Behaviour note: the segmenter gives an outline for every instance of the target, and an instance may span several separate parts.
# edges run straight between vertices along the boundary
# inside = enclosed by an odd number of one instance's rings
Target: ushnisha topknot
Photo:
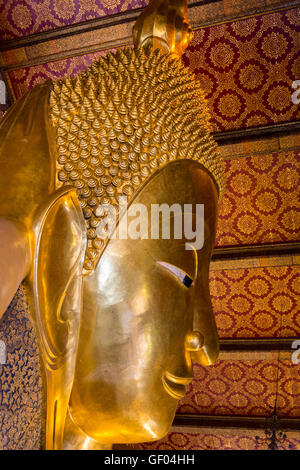
[[[53,83],[50,95],[49,112],[56,132],[57,166],[56,176],[57,186],[71,185],[76,188],[87,226],[88,242],[84,265],[85,274],[90,273],[96,266],[106,242],[98,236],[96,230],[103,216],[102,204],[110,204],[118,208],[118,196],[127,196],[129,202],[150,176],[169,162],[179,159],[193,159],[202,164],[212,175],[217,185],[221,198],[224,191],[224,172],[222,160],[212,137],[207,104],[199,82],[179,58],[140,47],[133,49],[128,47],[102,57],[74,79],[69,78]]]

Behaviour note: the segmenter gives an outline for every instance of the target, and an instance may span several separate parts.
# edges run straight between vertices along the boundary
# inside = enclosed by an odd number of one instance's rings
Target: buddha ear
[[[62,448],[64,424],[73,381],[78,340],[81,306],[82,273],[86,244],[86,228],[81,208],[74,189],[65,187],[55,192],[45,206],[40,210],[33,227],[36,238],[32,275],[31,275],[34,312],[34,321],[36,325],[39,346],[45,373],[47,392],[46,442],[46,449],[58,449]]]

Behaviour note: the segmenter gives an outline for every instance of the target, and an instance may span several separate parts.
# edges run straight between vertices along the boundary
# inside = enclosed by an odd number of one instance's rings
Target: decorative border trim
[[[194,428],[195,432],[199,428],[226,428],[230,429],[234,428],[247,429],[265,429],[269,427],[268,416],[257,417],[247,416],[231,416],[191,414],[176,414],[172,426],[172,431],[176,430],[180,431],[180,428]],[[300,420],[297,418],[287,418],[281,417],[278,424],[279,428],[283,430],[300,431]]]
[[[255,257],[284,255],[291,254],[295,254],[300,253],[300,242],[293,242],[289,243],[281,243],[271,244],[236,246],[217,248],[214,249],[212,257],[212,261],[217,261],[217,260]]]
[[[267,352],[274,351],[285,351],[292,352],[292,343],[299,338],[273,338],[239,339],[224,339],[220,338],[220,352],[237,352],[235,351],[243,352],[259,352],[263,351]]]
[[[289,122],[281,123],[264,126],[243,129],[239,129],[231,131],[226,131],[213,134],[214,139],[220,144],[224,143],[229,144],[232,142],[241,141],[246,138],[253,137],[262,137],[273,134],[294,131],[300,129],[300,121],[291,121]]]

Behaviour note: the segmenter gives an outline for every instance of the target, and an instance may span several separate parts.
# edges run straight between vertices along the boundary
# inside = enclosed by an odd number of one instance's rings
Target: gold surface
[[[206,212],[205,245],[199,252],[187,251],[184,244],[186,240],[141,240],[110,240],[93,274],[83,279],[83,305],[79,344],[74,382],[70,403],[70,409],[73,420],[89,437],[104,443],[117,443],[141,442],[160,438],[167,432],[172,422],[178,401],[185,393],[185,387],[192,379],[191,357],[204,366],[214,362],[218,354],[218,338],[209,296],[208,275],[209,263],[214,241],[217,200],[217,193],[213,181],[198,163],[185,161],[170,163],[151,179],[133,201],[147,205],[165,203],[169,204],[204,203]],[[188,288],[172,273],[158,262],[162,262],[178,267],[193,279],[193,286]],[[203,337],[203,344],[197,343],[198,330]],[[194,343],[194,351],[189,350],[190,342]]]
[[[39,211],[35,218],[33,228],[36,242],[32,270],[27,281],[27,287],[34,311],[38,342],[40,348],[41,358],[44,366],[47,390],[46,448],[60,449],[62,445],[64,426],[74,375],[74,369],[77,350],[82,296],[82,269],[86,244],[86,234],[83,216],[74,188],[64,188],[53,193],[47,202]]]
[[[27,274],[29,270],[31,262],[31,256],[29,242],[26,232],[20,224],[5,218],[0,218],[0,238],[1,242],[0,247],[0,318],[6,310],[9,304],[20,284]]]
[[[218,193],[223,191],[222,166],[216,153],[216,146],[210,136],[207,111],[202,94],[193,78],[177,59],[139,48],[135,53],[128,49],[95,64],[75,81],[68,79],[55,85],[50,97],[50,112],[54,126],[50,124],[48,111],[49,83],[31,91],[9,111],[1,124],[0,187],[5,195],[0,202],[0,217],[19,227],[29,244],[26,254],[33,257],[26,284],[36,331],[47,391],[45,432],[47,449],[76,448],[107,448],[114,442],[129,443],[158,439],[167,433],[172,422],[178,401],[184,395],[185,387],[192,379],[191,359],[208,366],[216,360],[219,349],[217,332],[211,305],[208,283],[209,264],[215,239]],[[151,204],[193,204],[205,204],[204,247],[198,251],[185,249],[185,239],[111,239],[99,250],[95,235],[98,220],[95,211],[104,202],[115,204],[117,196],[122,194],[150,209]],[[194,282],[188,288],[174,272],[174,267]]]
[[[33,90],[12,106],[1,121],[0,132],[0,186],[1,190],[0,207],[1,246],[1,282],[3,289],[1,296],[0,317],[3,313],[20,283],[28,273],[34,247],[34,239],[32,230],[34,214],[38,208],[47,198],[55,188],[55,158],[53,152],[54,134],[48,119],[48,106],[49,86],[43,85]]]
[[[174,54],[181,56],[193,38],[193,33],[188,21],[187,1],[183,0],[150,0],[147,7],[137,20],[133,28],[133,38],[135,46],[140,45],[144,47],[150,46],[153,50],[159,49],[163,52]]]
[[[161,54],[159,50],[152,52],[139,47],[135,50],[126,48],[97,61],[74,80],[68,78],[55,83],[50,96],[50,110],[52,121],[56,129],[57,169],[57,187],[70,184],[76,188],[86,221],[88,242],[84,267],[85,273],[93,272],[107,241],[100,238],[96,230],[103,216],[103,211],[99,210],[100,204],[111,204],[118,210],[118,197],[124,195],[130,201],[151,175],[171,161],[189,158],[200,162],[210,171],[217,182],[221,196],[224,190],[224,180],[222,163],[218,153],[217,146],[210,134],[209,114],[205,99],[199,83],[178,58],[174,58],[168,54]]]

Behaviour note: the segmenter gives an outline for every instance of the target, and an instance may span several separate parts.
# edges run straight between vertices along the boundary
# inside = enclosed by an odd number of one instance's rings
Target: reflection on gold
[[[154,50],[159,49],[163,52],[167,52],[181,56],[184,52],[186,48],[193,38],[193,33],[188,21],[187,2],[182,0],[150,0],[148,6],[137,20],[133,28],[133,37],[135,46],[140,45],[144,47],[150,47]]]
[[[16,275],[16,263],[9,274],[3,306],[9,299],[11,290],[26,276],[26,287],[36,330],[47,393],[45,443],[46,449],[104,449],[115,443],[135,443],[159,439],[167,433],[171,425],[179,399],[184,395],[186,385],[192,380],[192,358],[205,365],[213,364],[219,354],[218,337],[210,300],[208,281],[209,264],[215,237],[218,197],[223,191],[223,171],[216,147],[209,133],[208,115],[202,92],[194,78],[170,52],[181,53],[190,38],[186,2],[152,1],[138,21],[134,33],[137,50],[126,49],[101,60],[73,81],[68,78],[50,88],[48,83],[33,90],[9,111],[0,128],[2,140],[0,185],[7,197],[0,202],[1,221],[12,220],[6,235],[8,259],[18,245],[20,280]],[[117,197],[128,196],[128,204],[143,204],[150,213],[152,204],[205,205],[204,246],[196,252],[184,249],[188,239],[101,239],[96,230],[104,216],[101,204],[117,205]],[[161,51],[152,51],[159,42]]]

